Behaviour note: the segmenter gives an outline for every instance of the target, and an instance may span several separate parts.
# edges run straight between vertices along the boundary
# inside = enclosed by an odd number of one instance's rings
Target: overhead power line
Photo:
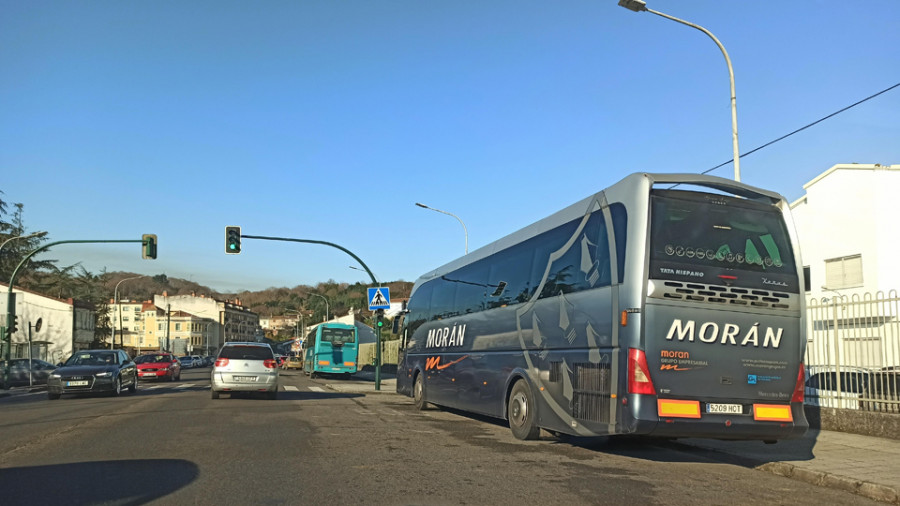
[[[738,156],[742,158],[757,151],[773,144],[802,131],[832,117],[850,109],[865,102],[900,86],[900,82],[896,84],[863,99],[802,127],[778,138],[753,149]],[[725,162],[703,172],[700,174],[707,174],[715,170],[733,162],[733,158]]]

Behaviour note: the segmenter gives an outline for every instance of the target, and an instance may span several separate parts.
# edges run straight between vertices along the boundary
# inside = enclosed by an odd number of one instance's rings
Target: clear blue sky
[[[181,1],[1,1],[0,6],[0,188],[6,201],[23,203],[28,230],[48,230],[52,239],[139,239],[144,232],[159,235],[159,259],[142,261],[138,245],[59,246],[45,257],[88,268],[182,277],[224,291],[367,279],[348,255],[329,247],[245,239],[242,255],[224,255],[224,226],[241,225],[245,234],[313,239],[338,243],[359,255],[381,280],[412,279],[463,254],[464,230],[454,218],[414,206],[416,201],[457,214],[468,227],[470,251],[529,224],[634,172],[701,172],[732,158],[728,73],[720,50],[702,32],[649,13],[635,13],[617,6],[616,0],[462,0],[447,2],[412,0]],[[741,152],[745,152],[900,81],[900,1],[783,1],[649,0],[649,7],[706,27],[722,41],[734,63]],[[836,163],[900,163],[900,88],[741,160],[742,181],[780,192],[793,201],[803,195],[802,185]],[[734,168],[728,164],[712,174],[732,178]]]

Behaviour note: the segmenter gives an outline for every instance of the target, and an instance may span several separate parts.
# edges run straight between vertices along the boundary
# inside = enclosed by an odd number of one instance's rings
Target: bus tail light
[[[344,364],[342,365],[349,367],[355,367],[355,362],[344,362]]]
[[[218,358],[215,363],[215,367],[222,367],[227,366],[229,362],[229,358]]]
[[[655,395],[656,393],[649,373],[649,369],[644,351],[638,349],[630,348],[628,358],[628,392],[631,394],[642,394]]]
[[[264,367],[268,368],[269,369],[274,369],[278,366],[276,360],[272,359],[265,359],[263,362]]]
[[[791,402],[796,402],[803,403],[805,394],[805,370],[804,365],[801,361],[799,368],[799,371],[797,380],[793,394],[791,398]]]

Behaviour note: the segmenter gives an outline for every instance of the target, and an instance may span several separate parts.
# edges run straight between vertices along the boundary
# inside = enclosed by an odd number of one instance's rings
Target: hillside
[[[329,281],[320,283],[315,286],[301,285],[291,288],[270,288],[260,291],[246,291],[238,293],[220,293],[208,287],[189,281],[160,274],[155,276],[146,276],[128,280],[119,285],[118,293],[119,299],[141,300],[153,300],[153,296],[165,292],[169,295],[204,295],[218,299],[239,300],[242,305],[264,317],[285,314],[285,309],[311,311],[314,320],[320,320],[325,317],[327,299],[328,316],[345,316],[351,308],[367,312],[366,289],[370,286],[358,283],[352,284]],[[404,281],[396,281],[382,284],[390,288],[391,300],[408,299],[413,283]],[[141,275],[125,272],[108,273],[103,284],[112,295],[117,283],[125,279],[132,278]]]

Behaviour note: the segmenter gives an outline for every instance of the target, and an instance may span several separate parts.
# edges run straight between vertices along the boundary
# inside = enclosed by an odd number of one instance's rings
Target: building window
[[[177,331],[181,331],[181,323],[176,323],[175,326],[175,330]]]
[[[826,260],[825,264],[826,283],[825,287],[829,289],[840,289],[845,288],[858,287],[863,285],[863,276],[861,255],[852,255]]]

